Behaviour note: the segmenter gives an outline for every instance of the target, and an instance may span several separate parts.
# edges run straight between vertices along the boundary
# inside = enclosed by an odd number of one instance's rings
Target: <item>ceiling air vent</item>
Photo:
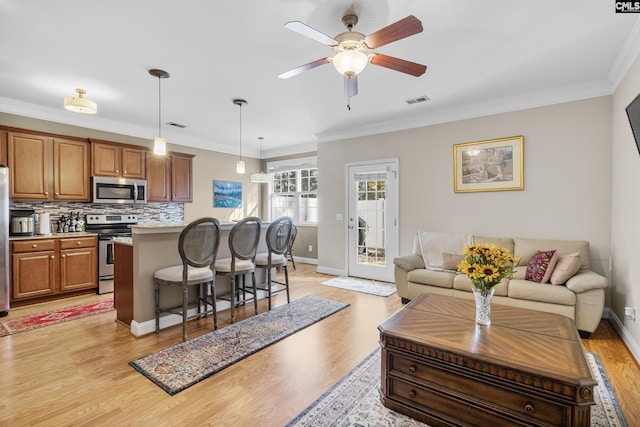
[[[425,95],[414,98],[406,100],[405,102],[410,105],[428,101],[431,99],[427,96]]]
[[[188,126],[173,122],[168,122],[165,124],[172,126],[180,128],[185,128]]]

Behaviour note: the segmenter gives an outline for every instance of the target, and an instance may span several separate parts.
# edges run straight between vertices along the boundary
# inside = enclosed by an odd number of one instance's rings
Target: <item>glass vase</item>
[[[473,287],[473,291],[476,308],[476,312],[475,323],[482,325],[490,325],[491,321],[491,301],[494,294],[494,287],[489,290],[481,290]]]

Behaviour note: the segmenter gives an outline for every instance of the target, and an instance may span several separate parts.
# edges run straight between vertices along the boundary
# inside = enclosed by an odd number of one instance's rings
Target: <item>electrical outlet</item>
[[[337,213],[336,216],[336,220],[339,221],[343,221],[343,214],[341,213]]]
[[[308,251],[311,252],[313,251],[313,246],[311,245],[308,246]]]
[[[637,317],[636,316],[636,308],[634,307],[625,307],[625,319],[631,320],[635,322],[636,322]]]

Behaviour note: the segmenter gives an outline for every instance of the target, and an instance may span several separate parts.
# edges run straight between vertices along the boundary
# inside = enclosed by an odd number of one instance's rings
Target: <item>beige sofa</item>
[[[471,281],[466,275],[444,269],[433,261],[433,254],[440,250],[460,254],[465,243],[493,243],[510,250],[519,261],[511,277],[503,279],[501,283],[495,286],[494,303],[513,306],[561,314],[574,320],[581,336],[588,337],[597,327],[604,311],[605,289],[608,285],[608,280],[590,269],[590,253],[589,242],[574,240],[550,240],[523,238],[499,238],[465,235],[449,235],[419,231],[415,236],[412,254],[394,258],[395,280],[398,294],[405,303],[422,293],[430,293],[465,298],[473,298]],[[555,249],[558,256],[579,253],[580,265],[578,271],[563,284],[556,285],[525,280],[525,274],[531,258],[538,251],[546,251]],[[424,236],[432,235],[455,236],[444,243],[430,240]]]

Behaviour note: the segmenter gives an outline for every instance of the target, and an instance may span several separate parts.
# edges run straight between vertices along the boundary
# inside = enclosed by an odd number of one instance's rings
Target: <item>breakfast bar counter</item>
[[[131,239],[114,240],[114,302],[118,321],[130,327],[131,334],[138,337],[155,331],[154,287],[153,280],[154,272],[162,268],[182,263],[178,251],[178,241],[180,233],[188,223],[155,223],[131,225],[132,235]],[[229,232],[236,222],[221,223],[221,237],[217,259],[231,256],[228,245]],[[163,293],[162,304],[180,302],[182,298],[180,288],[175,288]],[[229,294],[229,283],[227,277],[217,277],[216,282],[216,294],[221,295]],[[181,317],[173,315],[161,317],[160,327],[163,328],[181,323]],[[263,223],[258,252],[267,251],[264,235],[269,223]],[[259,283],[265,279],[257,274],[261,271],[257,269],[256,278]],[[222,303],[220,309],[226,306]]]

